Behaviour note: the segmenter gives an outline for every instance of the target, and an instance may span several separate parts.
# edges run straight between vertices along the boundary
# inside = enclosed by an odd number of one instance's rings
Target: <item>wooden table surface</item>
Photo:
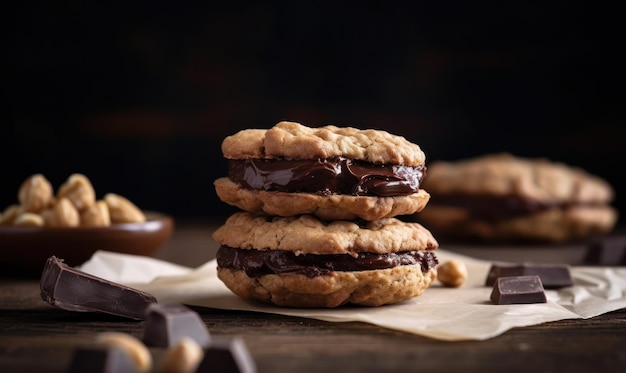
[[[255,361],[259,372],[460,372],[481,372],[492,371],[515,372],[626,372],[626,308],[586,320],[565,320],[511,330],[497,337],[484,341],[446,342],[357,322],[335,323],[269,314],[199,308],[195,308],[213,336],[239,336],[243,338]],[[142,323],[100,314],[75,313],[54,308],[40,299],[38,279],[0,278],[0,372],[64,372],[67,368],[76,344],[92,341],[97,334],[104,331],[118,331],[141,337]],[[208,224],[178,224],[174,236],[155,256],[187,266],[197,266],[214,257],[216,246],[210,236],[213,227]],[[164,350],[151,348],[157,366]]]

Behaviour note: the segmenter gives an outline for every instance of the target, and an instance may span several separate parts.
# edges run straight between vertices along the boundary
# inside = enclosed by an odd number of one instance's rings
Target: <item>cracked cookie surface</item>
[[[339,127],[331,125],[313,128],[294,122],[283,121],[268,129],[246,129],[225,138],[222,144],[222,152],[226,158],[231,159],[262,158],[292,158],[299,159],[328,158],[341,156],[376,163],[415,166],[424,165],[425,159],[424,153],[418,145],[410,142],[403,137],[391,134],[385,131],[369,129],[363,130],[350,127]]]

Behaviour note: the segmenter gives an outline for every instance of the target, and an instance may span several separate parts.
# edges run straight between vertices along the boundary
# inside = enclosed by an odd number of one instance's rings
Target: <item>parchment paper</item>
[[[565,319],[584,319],[626,307],[626,267],[571,267],[574,286],[556,290],[546,290],[548,303],[521,305],[493,305],[489,299],[492,288],[483,285],[491,262],[475,259],[439,249],[437,253],[440,263],[453,258],[460,259],[468,266],[469,278],[461,288],[446,288],[435,282],[420,296],[401,303],[373,308],[361,307],[342,307],[334,309],[296,309],[277,307],[244,300],[231,293],[217,277],[215,260],[193,269],[147,257],[99,251],[80,267],[85,272],[151,293],[161,302],[174,302],[197,306],[230,310],[241,310],[271,313],[337,322],[357,321],[374,324],[383,327],[447,341],[470,340],[483,340],[497,336],[514,327],[521,327]]]

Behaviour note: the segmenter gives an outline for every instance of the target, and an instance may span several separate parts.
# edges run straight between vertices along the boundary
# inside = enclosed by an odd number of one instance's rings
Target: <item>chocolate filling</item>
[[[568,204],[551,203],[533,200],[517,196],[490,196],[452,195],[442,196],[431,193],[431,197],[430,201],[431,205],[448,206],[462,208],[468,210],[472,216],[478,219],[490,221],[504,220],[540,212],[553,208],[563,208],[569,206]]]
[[[311,193],[324,195],[343,194],[358,196],[398,196],[414,194],[418,191],[426,169],[424,166],[412,166],[377,164],[338,157],[324,159],[308,160],[284,159],[253,159],[229,160],[229,179],[247,189],[296,193]]]
[[[257,277],[268,274],[300,274],[310,277],[329,274],[334,271],[344,271],[349,272],[392,268],[398,266],[419,264],[424,273],[438,265],[438,261],[433,251],[409,251],[385,254],[367,253],[359,253],[356,258],[348,254],[334,254],[324,255],[306,254],[296,255],[292,252],[281,250],[268,250],[264,251],[252,249],[240,249],[223,245],[218,249],[216,259],[219,267],[240,270],[244,270],[249,277]]]

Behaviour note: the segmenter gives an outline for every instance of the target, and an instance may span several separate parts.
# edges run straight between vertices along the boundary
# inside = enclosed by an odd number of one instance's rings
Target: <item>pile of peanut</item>
[[[0,225],[36,226],[43,227],[104,227],[118,223],[144,222],[146,218],[143,212],[129,200],[119,195],[112,193],[108,193],[100,200],[96,200],[96,194],[91,182],[85,175],[76,173],[71,175],[58,189],[55,195],[51,183],[41,174],[35,174],[27,178],[22,184],[18,192],[18,199],[19,203],[8,206],[0,216]]]

